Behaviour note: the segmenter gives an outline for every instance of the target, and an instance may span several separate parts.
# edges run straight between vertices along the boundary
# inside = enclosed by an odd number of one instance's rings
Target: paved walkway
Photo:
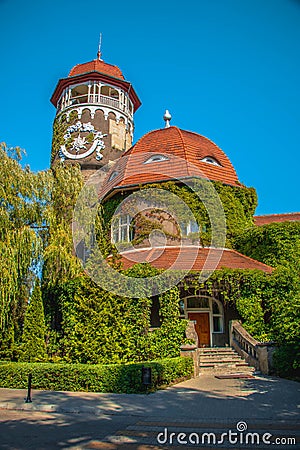
[[[39,411],[62,414],[71,413],[79,416],[85,414],[102,419],[109,416],[121,422],[124,417],[124,428],[118,436],[109,436],[105,441],[123,443],[123,439],[136,439],[143,444],[154,444],[158,430],[162,431],[166,427],[173,430],[190,431],[200,430],[205,431],[217,429],[221,431],[231,429],[236,430],[237,423],[241,421],[247,422],[248,430],[255,430],[261,432],[270,432],[274,435],[295,436],[298,440],[298,444],[292,446],[293,449],[300,448],[300,422],[299,418],[300,408],[300,383],[271,377],[259,376],[252,379],[217,379],[211,375],[203,375],[196,379],[189,380],[149,395],[58,392],[33,390],[32,395],[33,402],[29,404],[23,403],[26,396],[26,390],[0,389],[0,409],[15,410]],[[277,446],[277,448],[290,448],[287,446]],[[131,421],[129,427],[129,417]]]
[[[149,395],[141,394],[116,394],[73,392],[64,392],[32,390],[32,403],[26,404],[25,399],[27,391],[16,389],[0,389],[0,409],[24,410],[54,412],[102,414],[155,415],[179,418],[201,419],[205,418],[226,420],[247,418],[285,420],[299,420],[300,406],[300,383],[273,377],[257,376],[252,379],[218,379],[211,375],[203,375],[198,378],[189,380]]]

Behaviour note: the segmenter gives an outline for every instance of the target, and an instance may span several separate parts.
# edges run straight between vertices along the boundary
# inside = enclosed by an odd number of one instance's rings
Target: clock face
[[[100,160],[104,157],[101,152],[105,147],[103,139],[106,135],[99,131],[95,130],[94,126],[90,122],[84,123],[77,121],[75,124],[68,127],[64,136],[64,144],[60,148],[59,155],[62,161],[67,158],[70,159],[77,160],[85,158],[95,152],[96,152],[96,159]]]

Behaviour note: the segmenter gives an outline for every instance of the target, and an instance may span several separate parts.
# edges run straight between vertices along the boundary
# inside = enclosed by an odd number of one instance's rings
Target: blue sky
[[[25,147],[27,154],[26,161],[34,171],[49,168],[52,128],[55,110],[49,100],[59,78],[66,77],[73,66],[96,58],[99,34],[103,33],[102,56],[105,61],[119,66],[128,80],[132,82],[142,102],[142,106],[135,115],[135,141],[150,130],[164,127],[162,118],[165,108],[169,109],[172,115],[172,124],[208,137],[222,148],[234,164],[240,180],[248,186],[255,186],[259,196],[258,214],[300,211],[298,165],[300,145],[300,0],[193,0],[166,2],[154,0],[148,2],[115,0],[111,2],[95,0],[87,2],[76,0],[0,0],[1,82],[0,139],[9,145]]]

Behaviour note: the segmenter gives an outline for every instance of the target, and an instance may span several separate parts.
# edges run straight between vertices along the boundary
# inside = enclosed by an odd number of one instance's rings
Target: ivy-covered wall
[[[52,164],[59,151],[61,146],[65,143],[64,136],[69,125],[76,121],[78,119],[78,115],[77,111],[72,111],[69,116],[69,120],[67,123],[67,117],[65,113],[56,117],[53,124],[52,146],[51,155],[51,164]]]
[[[269,336],[279,345],[274,357],[275,366],[279,374],[286,376],[297,376],[300,380],[300,279],[299,275],[300,265],[300,222],[284,222],[282,223],[273,223],[258,227],[252,227],[245,231],[235,238],[234,246],[237,250],[251,257],[277,268],[271,277],[267,277],[268,283],[261,284],[259,300],[255,296],[252,300],[252,304],[245,303],[244,308],[248,316],[250,310],[256,308],[259,302],[269,331]],[[255,320],[250,328],[256,333]]]
[[[151,197],[152,207],[160,207],[165,196],[160,194],[161,190],[167,191],[175,195],[168,198],[168,211],[179,211],[180,218],[188,222],[191,218],[191,214],[187,212],[183,205],[187,205],[198,223],[200,232],[199,237],[201,245],[205,246],[209,246],[211,242],[211,223],[205,206],[195,191],[203,191],[203,197],[208,196],[210,191],[206,189],[208,184],[212,183],[215,190],[219,196],[223,207],[226,219],[226,246],[232,248],[236,237],[245,230],[253,225],[253,217],[257,204],[257,196],[254,188],[239,187],[235,187],[216,182],[209,182],[205,180],[195,179],[193,185],[195,189],[191,189],[189,186],[169,181],[164,183],[156,184],[148,184],[140,187],[141,190],[152,189]],[[101,229],[102,250],[105,246],[104,235],[109,242],[110,240],[111,219],[118,206],[130,193],[116,193],[113,197],[104,202],[101,212],[103,226]],[[176,236],[169,233],[168,228],[164,229],[163,222],[165,218],[162,212],[161,225],[157,221],[157,210],[155,213],[155,220],[151,227],[151,217],[138,217],[137,226],[141,220],[148,222],[145,227],[138,226],[135,234],[133,244],[145,241],[148,237],[150,232],[155,228],[164,231],[167,237],[175,240]],[[177,199],[183,200],[182,205]],[[170,224],[174,227],[173,220]],[[180,240],[180,235],[176,237]]]
[[[256,226],[245,230],[235,238],[234,245],[237,250],[244,254],[274,267],[281,265],[286,265],[299,266],[300,256],[300,222],[283,222],[281,223],[273,223],[262,226]]]
[[[102,363],[106,364],[123,362],[152,360],[158,358],[179,356],[180,345],[185,342],[185,334],[186,322],[179,319],[179,291],[177,287],[172,288],[167,294],[163,294],[159,297],[161,325],[159,329],[150,332],[151,299],[145,298],[136,299],[121,297],[103,290],[85,276],[80,276],[75,279],[58,286],[58,306],[60,310],[61,323],[52,338],[49,348],[49,354],[54,361],[58,359],[69,362],[88,363]],[[138,265],[128,272],[128,276],[141,276],[141,274],[158,273],[148,265],[142,269]]]

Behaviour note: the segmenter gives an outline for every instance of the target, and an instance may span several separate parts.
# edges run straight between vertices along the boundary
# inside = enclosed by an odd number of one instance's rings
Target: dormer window
[[[167,156],[159,154],[158,154],[151,156],[149,159],[144,162],[144,164],[146,164],[154,162],[159,162],[169,160],[169,158]]]
[[[220,163],[214,158],[210,156],[207,156],[202,159],[201,158],[201,162],[205,162],[210,164],[222,167]]]
[[[118,177],[116,176],[120,173],[116,171],[113,171],[108,180],[108,181],[112,181],[115,177]]]

